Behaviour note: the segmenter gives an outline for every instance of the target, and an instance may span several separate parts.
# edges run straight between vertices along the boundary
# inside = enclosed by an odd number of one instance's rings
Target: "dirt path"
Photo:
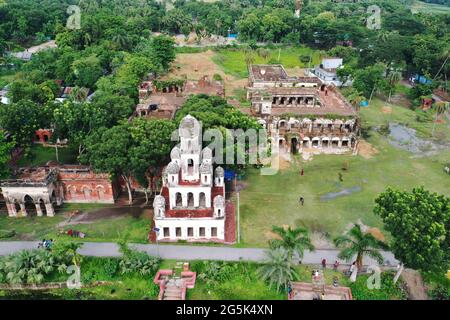
[[[405,269],[401,275],[402,279],[406,282],[409,296],[409,299],[414,300],[428,300],[429,298],[426,292],[426,289],[423,282],[422,278],[419,272],[416,271],[411,269]]]
[[[234,96],[234,89],[243,89],[247,85],[248,79],[238,79],[232,76],[228,75],[212,60],[215,55],[215,51],[209,50],[208,51],[197,53],[186,53],[178,54],[174,63],[174,66],[171,71],[167,76],[167,78],[180,78],[187,77],[188,80],[199,80],[202,76],[207,75],[212,79],[214,74],[218,74],[224,79],[226,94],[228,96]]]

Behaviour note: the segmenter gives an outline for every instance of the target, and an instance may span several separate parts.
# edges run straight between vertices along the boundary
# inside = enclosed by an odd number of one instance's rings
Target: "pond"
[[[344,196],[350,195],[354,193],[362,191],[362,188],[359,186],[355,186],[350,188],[345,188],[337,192],[331,192],[324,195],[320,197],[320,200],[323,201],[332,200],[339,197]]]

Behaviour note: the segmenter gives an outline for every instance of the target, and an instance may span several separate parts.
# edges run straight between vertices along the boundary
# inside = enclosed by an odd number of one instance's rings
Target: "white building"
[[[164,170],[161,194],[155,197],[153,205],[154,209],[154,225],[159,231],[156,236],[158,241],[176,241],[180,240],[193,241],[207,241],[233,243],[235,226],[234,215],[234,209],[231,203],[226,203],[225,196],[224,170],[219,166],[213,171],[213,159],[211,149],[207,148],[202,149],[202,129],[200,123],[189,114],[181,121],[179,130],[180,144],[171,150],[171,161]]]
[[[343,86],[348,86],[353,83],[350,81],[346,81],[346,83],[342,83],[342,82],[337,75],[337,70],[343,66],[343,58],[324,58],[320,65],[311,70],[310,74],[318,77],[321,81],[327,85],[333,85],[338,87]]]

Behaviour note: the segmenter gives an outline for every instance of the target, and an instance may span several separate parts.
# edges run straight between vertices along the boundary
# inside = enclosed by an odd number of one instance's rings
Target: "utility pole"
[[[239,189],[237,185],[237,174],[235,174],[235,187],[237,199],[237,231],[238,237],[237,235],[238,241],[236,242],[240,243],[240,193]]]
[[[58,149],[58,145],[60,142],[59,138],[58,138],[55,145],[56,155],[56,161],[59,162],[59,156]]]

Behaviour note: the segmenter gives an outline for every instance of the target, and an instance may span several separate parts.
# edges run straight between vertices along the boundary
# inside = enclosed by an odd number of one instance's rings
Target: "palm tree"
[[[266,251],[266,259],[263,265],[258,269],[258,273],[260,274],[264,281],[268,281],[271,286],[275,285],[278,291],[287,287],[288,283],[294,280],[298,279],[298,275],[294,268],[293,264],[289,256],[288,251],[283,248],[277,248]]]
[[[366,99],[361,92],[357,91],[353,92],[348,98],[349,101],[357,111],[360,109],[360,103]]]
[[[251,64],[253,64],[255,60],[255,58],[252,52],[247,52],[245,56],[245,61],[248,68]]]
[[[354,224],[354,226],[345,234],[334,239],[334,242],[337,247],[342,249],[337,257],[346,261],[351,261],[356,254],[356,264],[359,271],[363,264],[363,257],[368,256],[374,259],[380,264],[384,261],[383,257],[379,251],[379,249],[386,249],[387,247],[383,242],[378,240],[371,234],[362,232],[360,224]]]
[[[294,252],[297,254],[299,259],[303,259],[304,250],[307,249],[310,251],[314,251],[314,247],[311,242],[309,237],[309,233],[307,229],[300,227],[293,229],[290,226],[286,229],[281,227],[273,226],[271,230],[281,238],[279,239],[274,239],[269,242],[271,248],[282,248],[286,250],[290,259],[293,259]]]
[[[402,78],[402,74],[400,71],[396,70],[395,70],[389,74],[388,77],[389,86],[390,86],[388,102],[391,102],[391,96],[392,92],[395,87],[395,86]]]
[[[433,106],[436,112],[436,118],[433,125],[432,136],[433,137],[434,137],[436,124],[438,121],[439,116],[446,113],[449,108],[450,103],[448,102],[442,101],[438,101],[440,102],[436,102]]]

